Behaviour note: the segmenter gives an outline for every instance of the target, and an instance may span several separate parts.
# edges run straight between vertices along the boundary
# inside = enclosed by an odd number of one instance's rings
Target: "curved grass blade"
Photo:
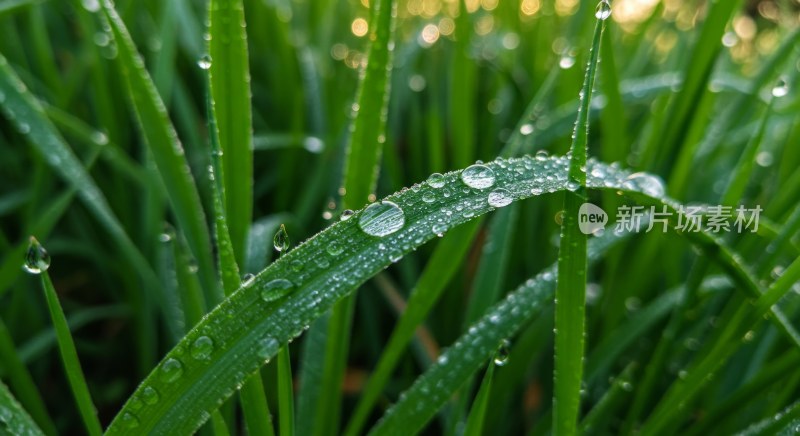
[[[81,368],[74,342],[64,314],[49,275],[45,268],[41,272],[42,284],[56,336],[62,360],[72,392],[77,404],[82,419],[88,433],[93,436],[98,436],[102,434],[102,429],[86,383],[85,377]],[[31,250],[43,250],[37,241],[31,236]]]
[[[101,0],[101,9],[110,26],[113,37],[117,44],[118,54],[116,60],[125,79],[127,92],[132,103],[139,122],[140,130],[151,152],[162,179],[179,225],[198,263],[203,285],[208,297],[217,302],[219,298],[213,266],[210,235],[207,229],[198,191],[192,177],[183,150],[165,107],[124,23],[109,0]]]
[[[186,433],[196,429],[246,378],[277,353],[281,346],[302,333],[310,323],[321,316],[338,301],[393,262],[442,232],[476,218],[508,202],[546,193],[566,190],[569,161],[565,157],[539,157],[495,160],[478,168],[485,177],[482,182],[494,181],[490,187],[478,188],[472,186],[474,171],[446,173],[442,180],[451,190],[418,185],[394,194],[366,209],[356,212],[350,219],[336,223],[283,256],[234,293],[192,329],[138,388],[109,427],[109,434],[125,434],[147,432]],[[638,179],[629,181],[630,172],[590,160],[587,167],[589,187],[621,190],[629,193],[648,192],[648,183]],[[728,271],[737,281],[749,280],[747,274],[712,237],[701,233],[699,244],[722,257],[722,265],[729,263]],[[191,345],[201,336],[209,336],[214,345],[208,360],[196,359],[190,354]],[[135,431],[126,428],[120,417],[126,413],[137,413],[141,426]],[[144,391],[159,391],[160,401],[142,406],[140,401]],[[658,204],[665,204],[643,193],[636,197]],[[759,293],[758,287],[751,279],[750,284]],[[376,215],[376,206],[382,213]]]
[[[223,153],[221,177],[226,192],[224,203],[232,243],[239,264],[245,261],[246,238],[252,217],[253,175],[253,150],[250,80],[248,52],[243,0],[210,0],[209,5],[209,41],[208,48],[211,59],[209,71],[212,106],[219,132],[219,143]]]
[[[0,381],[0,433],[5,433],[23,436],[32,436],[45,435],[42,431],[15,399],[4,384]]]
[[[774,416],[765,419],[753,424],[741,432],[736,434],[740,436],[763,435],[778,435],[783,436],[796,435],[800,430],[800,401],[796,401]]]
[[[496,364],[490,364],[484,376],[484,377],[469,413],[464,432],[464,436],[481,436],[483,433],[486,412],[492,386],[492,382]]]
[[[601,0],[597,7],[595,28],[583,85],[580,94],[580,103],[572,139],[568,189],[565,194],[563,222],[561,228],[558,269],[558,286],[556,291],[555,334],[554,397],[553,429],[556,434],[573,435],[577,432],[584,353],[586,281],[587,258],[586,253],[587,235],[580,230],[578,220],[579,210],[587,200],[586,189],[586,165],[588,149],[589,111],[605,21],[611,13],[610,6],[606,0]]]

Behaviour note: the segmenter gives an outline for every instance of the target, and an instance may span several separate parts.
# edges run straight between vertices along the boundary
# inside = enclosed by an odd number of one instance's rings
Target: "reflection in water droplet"
[[[184,370],[183,365],[179,360],[173,358],[169,358],[161,365],[160,372],[160,379],[165,382],[171,383],[179,379],[183,374]]]
[[[504,189],[500,188],[493,191],[489,194],[488,199],[488,203],[490,206],[498,208],[506,206],[512,202],[512,198],[508,191]]]
[[[241,284],[242,287],[246,287],[252,285],[255,280],[255,276],[251,273],[247,273],[242,277]]]
[[[345,221],[352,217],[354,215],[354,211],[349,209],[345,209],[341,214],[340,217],[340,221]]]
[[[429,176],[429,177],[426,182],[428,185],[434,188],[440,188],[445,185],[445,180],[443,175],[439,173],[434,173]]]
[[[606,20],[610,16],[612,12],[610,4],[607,0],[602,0],[597,4],[595,15],[597,19],[602,20]]]
[[[212,62],[210,55],[206,54],[205,54],[198,60],[197,64],[201,69],[206,70],[210,69]]]
[[[778,98],[786,96],[789,92],[789,88],[787,82],[781,77],[776,83],[771,92],[774,97]]]
[[[287,295],[294,289],[294,284],[288,280],[284,279],[276,279],[266,283],[261,291],[261,298],[266,302],[274,301]]]
[[[267,337],[258,341],[256,353],[259,358],[266,360],[270,358],[276,354],[279,350],[280,344],[275,338],[271,337]]]
[[[510,355],[510,351],[509,349],[511,345],[509,340],[503,339],[500,343],[495,353],[494,360],[494,364],[498,366],[503,366],[507,364],[509,360]]]
[[[485,189],[494,185],[496,179],[494,171],[490,168],[484,165],[478,164],[470,166],[461,172],[461,179],[468,187],[479,189]]]
[[[278,230],[273,238],[273,243],[274,249],[280,253],[287,251],[289,249],[290,243],[289,237],[284,224],[281,224]]]
[[[26,252],[24,265],[24,269],[31,274],[39,274],[49,268],[50,264],[50,256],[41,244],[32,235],[29,239],[29,246]]]
[[[393,202],[387,201],[383,201],[379,203],[374,203],[367,207],[361,214],[359,220],[359,227],[366,233],[372,236],[383,237],[399,231],[405,224],[405,215],[401,208]]]
[[[191,347],[190,353],[193,358],[199,360],[206,360],[210,359],[211,354],[214,348],[214,344],[212,339],[207,336],[199,336],[193,343]]]

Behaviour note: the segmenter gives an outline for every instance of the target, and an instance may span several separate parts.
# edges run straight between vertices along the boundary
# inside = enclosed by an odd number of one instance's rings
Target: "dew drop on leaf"
[[[214,344],[212,339],[207,336],[199,336],[193,343],[190,350],[190,353],[193,358],[197,360],[209,360],[212,352],[214,348]]]
[[[243,276],[242,275],[241,285],[242,287],[246,287],[251,285],[255,281],[255,277],[252,273],[248,273]]]
[[[374,203],[367,207],[361,214],[359,220],[359,227],[367,234],[372,236],[383,237],[399,231],[405,224],[405,215],[401,208],[395,203],[388,201],[383,201],[379,203]]]
[[[508,191],[504,189],[500,188],[493,191],[489,194],[488,199],[488,203],[490,206],[498,208],[506,206],[512,202],[512,198]]]
[[[478,164],[470,166],[461,172],[461,180],[469,187],[477,189],[485,189],[494,185],[496,179],[494,171],[490,168],[484,165]]]
[[[289,237],[284,224],[281,224],[280,227],[276,233],[273,238],[273,243],[274,249],[280,253],[287,251],[289,249],[290,243]]]
[[[174,358],[169,358],[161,365],[160,372],[160,379],[165,382],[171,383],[177,380],[182,376],[184,371],[183,364],[178,360]]]
[[[507,364],[509,360],[510,352],[510,341],[503,339],[500,343],[495,353],[494,358],[494,364],[498,366],[503,366]]]
[[[354,215],[354,211],[349,209],[345,209],[341,214],[340,217],[340,221],[345,221],[352,217]]]
[[[157,390],[149,386],[143,389],[141,397],[145,404],[152,405],[156,404],[159,400],[160,397]]]
[[[262,359],[265,360],[269,359],[277,353],[280,346],[278,340],[272,337],[267,337],[260,340],[257,345],[257,356]]]
[[[29,245],[25,256],[24,269],[31,274],[39,274],[49,268],[50,264],[50,256],[41,244],[32,235],[29,240]]]
[[[643,193],[653,197],[662,197],[665,193],[664,183],[657,177],[643,172],[637,172],[627,177],[626,181],[634,183]]]
[[[201,69],[206,70],[210,69],[212,62],[210,55],[206,54],[205,54],[198,60],[197,64]]]
[[[140,426],[140,422],[138,418],[133,414],[129,412],[125,412],[122,416],[121,419],[123,426],[129,429],[133,429]]]
[[[432,173],[428,178],[426,182],[427,184],[433,188],[440,188],[444,186],[445,184],[445,180],[443,175],[439,173]]]
[[[265,284],[261,292],[261,298],[266,302],[274,301],[283,297],[291,292],[294,288],[294,284],[288,280],[284,279],[275,279]]]
[[[789,88],[787,82],[782,78],[780,78],[772,89],[771,92],[774,97],[778,98],[786,96],[789,92]]]

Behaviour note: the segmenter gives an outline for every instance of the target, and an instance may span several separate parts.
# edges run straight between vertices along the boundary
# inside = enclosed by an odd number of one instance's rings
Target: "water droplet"
[[[49,268],[50,264],[50,256],[44,248],[32,235],[29,239],[29,246],[26,252],[25,258],[24,269],[31,274],[39,274]]]
[[[302,271],[304,267],[304,263],[302,261],[298,260],[295,260],[291,261],[290,266],[291,267],[293,271],[297,272]]]
[[[490,206],[498,208],[506,206],[512,202],[512,198],[508,191],[504,189],[500,188],[491,192],[488,197],[488,203]]]
[[[165,382],[171,383],[177,380],[182,376],[184,371],[182,363],[178,360],[174,358],[167,358],[161,366],[160,371],[160,379]]]
[[[125,412],[121,417],[121,421],[124,427],[130,429],[136,428],[140,426],[140,422],[138,418],[133,414],[129,412]]]
[[[275,234],[273,238],[273,243],[274,249],[280,253],[287,251],[289,249],[290,243],[289,237],[284,224],[281,224],[278,230]]]
[[[569,69],[574,66],[575,62],[576,62],[575,58],[571,56],[568,54],[564,54],[559,60],[559,67],[562,69]]]
[[[336,243],[331,243],[326,247],[326,251],[332,256],[337,256],[343,252],[344,248],[340,245]]]
[[[439,237],[443,237],[444,232],[447,230],[447,226],[445,224],[441,223],[437,223],[432,226],[432,231]]]
[[[214,348],[214,344],[212,339],[207,336],[199,336],[193,343],[191,347],[190,353],[193,358],[199,360],[206,360],[210,359],[211,354]]]
[[[653,197],[662,197],[665,193],[664,183],[657,177],[643,172],[637,172],[627,177],[626,180],[633,183],[644,193]]]
[[[277,353],[280,347],[278,340],[272,337],[267,337],[260,340],[257,345],[257,356],[262,359],[265,360],[269,359]]]
[[[561,210],[562,211],[557,212],[554,217],[555,222],[559,225],[562,225],[564,216],[565,216],[565,211]]]
[[[495,353],[494,360],[494,364],[498,366],[503,366],[507,364],[509,360],[510,352],[510,341],[503,339],[500,343]]]
[[[436,195],[432,192],[427,192],[423,193],[422,198],[423,202],[427,203],[431,203],[435,201],[436,197]]]
[[[478,164],[470,166],[461,172],[461,179],[468,187],[479,189],[485,189],[494,185],[496,179],[494,171],[490,168],[484,165]]]
[[[354,211],[350,209],[346,209],[341,213],[340,217],[340,221],[345,221],[352,217],[354,215]]]
[[[547,151],[545,150],[538,150],[535,155],[536,160],[543,161],[547,159],[549,155]]]
[[[771,92],[774,97],[778,98],[786,96],[789,92],[789,88],[787,82],[783,78],[779,78],[775,85],[772,89]]]
[[[567,185],[567,189],[572,192],[573,192],[577,191],[580,186],[580,185],[577,180],[572,179],[568,181]]]
[[[538,187],[535,187],[531,189],[532,196],[533,195],[538,195],[542,194],[543,190],[542,189]]]
[[[245,287],[249,286],[253,284],[255,280],[255,275],[251,274],[252,273],[248,273],[243,276],[242,275],[241,283],[241,287]]]
[[[290,293],[294,288],[294,284],[288,280],[284,279],[275,279],[266,284],[261,291],[261,298],[266,302],[274,301],[283,297]]]
[[[445,185],[445,180],[443,175],[439,173],[434,173],[429,176],[429,177],[426,182],[427,184],[433,188],[440,188]]]
[[[530,135],[534,130],[534,125],[530,123],[526,123],[520,127],[520,133],[525,136]]]
[[[207,54],[203,54],[197,62],[197,64],[201,69],[206,70],[210,69],[212,62],[211,56]]]
[[[361,214],[359,220],[359,227],[366,233],[372,236],[383,237],[399,231],[405,224],[405,215],[401,208],[393,202],[387,201],[381,201],[383,202],[370,204]]]
[[[156,404],[159,400],[159,395],[157,391],[153,388],[148,386],[143,389],[141,397],[145,404],[152,405]]]
[[[92,13],[97,12],[100,10],[100,4],[98,0],[81,0],[81,4],[85,10]]]
[[[602,20],[606,20],[610,16],[612,12],[610,4],[607,0],[602,0],[597,4],[595,15],[597,19]]]

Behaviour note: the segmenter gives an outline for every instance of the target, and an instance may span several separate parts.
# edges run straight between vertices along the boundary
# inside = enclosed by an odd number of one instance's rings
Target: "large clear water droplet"
[[[197,360],[209,360],[212,352],[214,348],[214,344],[212,339],[207,336],[199,336],[193,343],[191,347],[190,353],[193,358]]]
[[[177,380],[182,376],[184,371],[183,364],[178,360],[174,358],[169,358],[161,365],[159,378],[163,381],[169,383],[175,382]]]
[[[273,239],[273,243],[274,249],[280,253],[284,252],[288,250],[290,245],[290,240],[284,224],[281,224],[278,230],[275,234]]]
[[[261,298],[266,302],[274,301],[283,297],[293,291],[294,287],[294,284],[288,280],[284,279],[275,279],[265,284],[261,291]]]
[[[361,214],[359,220],[359,227],[366,233],[373,236],[382,237],[392,234],[402,229],[405,224],[405,215],[401,208],[393,202],[387,201],[383,201],[379,203],[374,203],[367,207]]]
[[[24,269],[31,274],[39,274],[49,268],[50,264],[50,256],[44,248],[32,235],[29,240],[29,246],[26,252],[24,265]]]
[[[494,364],[498,366],[503,366],[507,364],[509,360],[510,354],[510,341],[503,339],[500,343],[495,353],[494,360]]]
[[[626,180],[633,183],[644,193],[653,197],[661,197],[665,195],[665,190],[664,183],[657,177],[643,172],[639,172],[629,175]]]
[[[443,187],[445,183],[445,179],[443,175],[439,173],[434,173],[429,176],[429,177],[426,182],[427,184],[433,188],[439,188]]]
[[[512,202],[512,197],[507,190],[500,188],[491,192],[488,197],[488,203],[490,206],[498,208],[506,206]]]
[[[468,187],[479,189],[485,189],[494,185],[496,179],[494,171],[490,168],[484,165],[478,164],[470,166],[461,172],[461,179]]]
[[[597,4],[595,15],[597,19],[602,20],[606,20],[610,16],[612,12],[610,4],[607,0],[602,0]]]
[[[212,62],[210,55],[206,54],[205,54],[198,60],[197,64],[201,69],[206,70],[210,69]]]

